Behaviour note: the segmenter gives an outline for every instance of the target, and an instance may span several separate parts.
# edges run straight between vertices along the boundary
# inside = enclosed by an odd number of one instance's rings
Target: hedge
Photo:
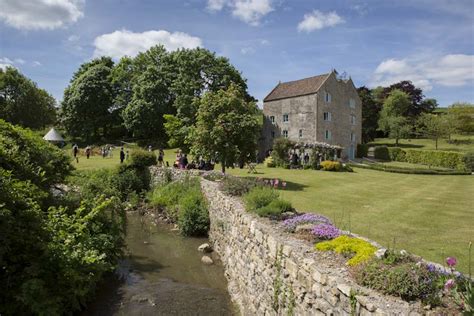
[[[375,159],[386,160],[390,160],[390,158],[389,151],[387,146],[376,146],[374,149],[374,157]]]
[[[394,173],[409,174],[413,174],[436,175],[471,175],[471,171],[453,170],[446,170],[424,169],[418,169],[399,167],[395,167],[387,166],[380,164],[371,164],[367,165],[359,164],[349,164],[349,166],[357,168],[374,170]]]
[[[367,157],[368,156],[368,152],[369,146],[366,144],[357,144],[357,146],[356,157],[359,158]]]
[[[435,150],[425,150],[407,149],[396,147],[387,148],[389,159],[395,161],[426,165],[439,167],[460,170],[472,170],[468,159],[466,159],[466,154],[458,152],[443,151]],[[382,157],[377,159],[383,159]]]

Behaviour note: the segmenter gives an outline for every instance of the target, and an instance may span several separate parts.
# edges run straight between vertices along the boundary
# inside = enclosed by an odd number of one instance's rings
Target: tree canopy
[[[396,146],[400,138],[404,138],[409,135],[411,128],[406,117],[403,115],[410,106],[410,100],[408,95],[403,91],[395,89],[391,92],[384,102],[383,107],[380,113],[380,117],[378,122],[379,130],[388,133],[389,137],[396,139]]]
[[[239,86],[232,84],[228,89],[215,92],[208,92],[200,99],[195,99],[198,110],[196,125],[191,132],[190,140],[191,150],[195,157],[202,157],[209,160],[212,159],[218,160],[221,164],[223,173],[225,168],[231,166],[235,163],[243,164],[255,159],[257,147],[257,139],[260,134],[260,130],[262,122],[262,116],[254,101],[247,101],[244,93]]]
[[[35,129],[43,128],[56,122],[56,101],[49,93],[42,89],[38,88],[36,84],[21,74],[16,68],[8,67],[4,70],[0,68],[0,118],[12,123]]]

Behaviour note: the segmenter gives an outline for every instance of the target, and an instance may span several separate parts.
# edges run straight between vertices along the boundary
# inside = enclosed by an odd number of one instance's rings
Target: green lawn
[[[469,241],[474,241],[474,176],[407,175],[355,168],[355,173],[338,173],[309,170],[289,170],[278,168],[267,168],[262,165],[257,165],[258,174],[252,176],[281,179],[288,182],[288,187],[281,195],[291,202],[299,211],[316,212],[330,217],[341,229],[348,229],[377,241],[386,246],[392,246],[394,239],[396,249],[405,249],[429,260],[442,263],[447,256],[457,256],[462,271],[467,271],[468,263],[467,249]],[[92,157],[88,160],[81,156],[79,164],[73,163],[78,170],[115,167],[120,163],[117,149],[113,158]],[[165,159],[171,166],[175,159],[176,149],[167,149],[165,153]],[[229,169],[228,173],[240,176],[249,176],[246,169]],[[220,170],[220,166],[216,165],[216,170]]]
[[[395,240],[395,248],[408,250],[429,260],[442,263],[447,256],[454,256],[458,258],[460,270],[467,272],[468,263],[468,242],[474,240],[474,176],[409,175],[383,172],[356,168],[354,173],[338,173],[309,170],[289,170],[278,168],[267,168],[260,165],[256,168],[260,173],[252,176],[281,179],[288,182],[288,187],[281,195],[300,211],[320,213],[330,217],[340,228],[347,229],[375,240],[387,247],[392,246]],[[240,176],[248,176],[246,170],[230,169],[228,173]]]
[[[442,139],[438,140],[438,150],[453,151],[461,151],[465,152],[470,151],[474,151],[474,135],[454,135],[451,139],[457,143],[448,143],[446,139]],[[404,139],[399,141],[399,147],[406,148],[420,149],[431,150],[435,150],[435,141],[431,139]],[[378,138],[369,144],[374,145],[380,145],[395,146],[395,139],[383,138]]]

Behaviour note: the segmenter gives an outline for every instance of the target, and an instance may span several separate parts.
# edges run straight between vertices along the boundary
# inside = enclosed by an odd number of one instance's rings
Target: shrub
[[[266,187],[256,187],[251,190],[244,196],[244,200],[247,210],[248,211],[253,212],[260,208],[264,207],[270,204],[274,200],[278,199],[279,195],[278,192],[273,189]]]
[[[131,152],[131,159],[129,164],[134,167],[141,168],[148,167],[156,164],[157,162],[157,158],[154,152],[145,151],[145,150],[138,149]]]
[[[155,188],[152,192],[148,194],[148,198],[150,202],[150,205],[157,207],[162,208],[170,218],[174,220],[178,220],[178,212],[181,199],[194,187],[195,190],[199,189],[196,184],[197,179],[192,179],[184,179],[181,181],[177,181]]]
[[[276,167],[276,165],[272,156],[267,157],[264,161],[264,165],[267,167],[271,168]]]
[[[200,190],[193,190],[187,192],[179,201],[180,207],[178,215],[178,225],[182,234],[186,236],[199,236],[206,235],[209,229],[210,221],[207,206]]]
[[[472,171],[474,171],[474,151],[469,151],[471,152],[466,153],[463,159],[465,165],[467,170]]]
[[[359,158],[367,157],[368,155],[368,151],[369,147],[368,144],[357,144],[357,148],[356,157]]]
[[[404,150],[402,148],[398,147],[390,147],[388,148],[390,160],[394,161],[405,162],[406,155]]]
[[[303,214],[297,215],[292,217],[285,220],[284,220],[282,224],[285,230],[290,232],[294,232],[294,231],[298,225],[307,224],[317,224],[322,223],[327,224],[331,224],[331,222],[327,217],[317,214],[305,213]]]
[[[437,276],[434,272],[430,272],[424,265],[418,265],[413,262],[404,262],[394,265],[389,265],[380,260],[375,259],[354,269],[354,277],[358,283],[386,294],[391,295],[398,296],[408,301],[421,299],[426,303],[434,305],[439,304],[438,290],[436,282]]]
[[[326,161],[321,162],[321,166],[324,171],[340,171],[342,168],[341,162],[335,161],[326,160]]]
[[[447,170],[425,169],[418,168],[398,167],[391,166],[380,164],[376,164],[374,163],[366,165],[360,164],[352,164],[353,167],[365,169],[369,169],[387,172],[407,174],[414,174],[437,175],[469,175],[471,174],[470,170],[469,172],[457,170]]]
[[[386,160],[386,161],[390,160],[390,156],[389,154],[388,147],[386,146],[376,146],[374,149],[374,157],[375,159]]]
[[[276,199],[271,202],[267,205],[263,207],[256,209],[255,211],[259,216],[266,217],[278,218],[281,214],[287,212],[291,212],[293,209],[291,203],[287,201],[279,199]]]
[[[285,167],[290,164],[289,163],[288,152],[294,147],[295,143],[286,138],[278,138],[274,140],[271,157],[272,156],[273,157],[275,165],[281,167]]]
[[[348,265],[353,266],[357,265],[361,263],[365,262],[373,257],[376,250],[376,248],[368,242],[358,238],[354,238],[347,236],[340,236],[330,241],[327,241],[316,244],[315,249],[323,251],[334,251],[343,255],[351,257],[347,262]]]
[[[253,179],[242,178],[231,176],[226,176],[221,183],[221,189],[226,193],[233,196],[241,196],[245,194],[251,190],[251,189],[257,185],[257,182]]]
[[[422,150],[408,149],[404,149],[405,153],[405,161],[410,163],[427,165],[460,170],[466,170],[467,168],[464,161],[464,154],[459,152],[440,151],[436,150],[432,151]]]

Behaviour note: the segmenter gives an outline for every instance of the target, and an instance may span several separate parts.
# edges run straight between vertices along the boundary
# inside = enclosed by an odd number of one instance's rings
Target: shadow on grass
[[[310,186],[294,182],[286,181],[287,184],[285,189],[279,188],[280,190],[285,191],[301,191],[305,188],[309,187]]]

